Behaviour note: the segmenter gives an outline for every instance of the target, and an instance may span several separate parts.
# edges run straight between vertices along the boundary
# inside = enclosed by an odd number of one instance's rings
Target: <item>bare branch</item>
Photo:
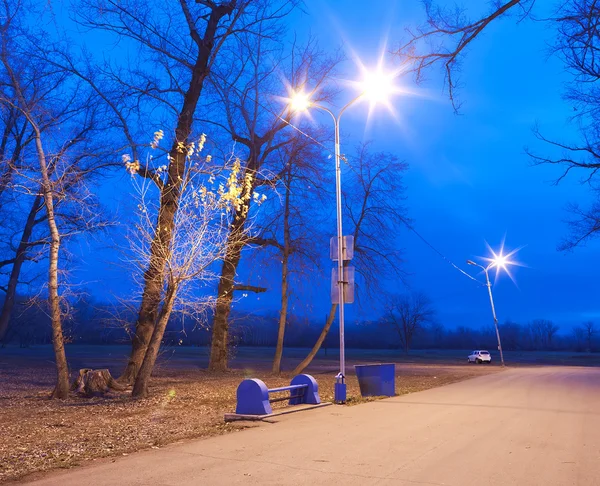
[[[457,6],[452,10],[440,7],[431,0],[423,0],[427,17],[426,24],[414,30],[406,29],[410,39],[399,46],[393,53],[401,58],[406,63],[411,65],[409,71],[414,73],[418,82],[424,79],[426,71],[439,63],[443,66],[449,97],[456,112],[460,107],[455,95],[455,91],[458,85],[454,75],[459,66],[460,59],[467,47],[494,21],[509,14],[517,6],[521,7],[521,18],[528,16],[536,0],[511,0],[503,2],[494,2],[490,13],[482,16],[474,21],[468,20],[465,9]]]
[[[264,287],[253,286],[249,285],[238,284],[234,284],[233,289],[235,291],[247,291],[257,293],[263,293],[267,291],[268,289]]]

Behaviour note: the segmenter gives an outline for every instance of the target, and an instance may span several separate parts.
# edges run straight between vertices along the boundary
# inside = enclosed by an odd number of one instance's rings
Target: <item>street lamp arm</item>
[[[360,94],[360,95],[356,97],[350,101],[341,109],[337,118],[338,118],[338,124],[342,115],[346,110],[348,108],[360,99],[362,98],[363,94]]]
[[[328,108],[322,105],[315,103],[311,103],[310,106],[320,110],[328,113],[332,117],[334,124],[338,125],[342,115],[347,109],[360,99],[363,95],[361,94],[353,99],[341,108],[337,116]]]
[[[338,117],[336,117],[334,113],[328,108],[324,106],[315,103],[311,103],[311,105],[310,106],[320,110],[329,114],[332,118],[335,124],[339,123],[338,122]]]
[[[469,265],[476,266],[482,269],[487,275],[487,271],[489,270],[489,267],[487,268],[471,260],[467,260],[467,264]]]

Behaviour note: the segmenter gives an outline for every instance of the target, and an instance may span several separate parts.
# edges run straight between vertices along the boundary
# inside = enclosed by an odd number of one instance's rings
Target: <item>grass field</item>
[[[346,357],[350,373],[352,365],[364,362],[425,363],[453,365],[464,364],[471,349],[457,350],[414,350],[407,354],[399,350],[363,349],[346,349]],[[129,345],[67,345],[67,354],[70,366],[74,370],[86,367],[95,368],[110,368],[113,374],[118,374],[126,362],[130,349]],[[527,365],[551,365],[600,366],[600,353],[583,353],[560,351],[504,351],[505,363],[510,366]],[[208,365],[209,347],[166,347],[162,350],[157,366],[205,369]],[[273,348],[255,347],[243,347],[235,349],[229,365],[233,368],[245,368],[269,371],[274,352]],[[10,346],[0,350],[0,365],[9,360],[24,360],[30,363],[51,363],[53,359],[52,347],[48,345],[22,349],[16,346]],[[311,367],[313,371],[334,371],[338,366],[339,354],[337,349],[319,350]],[[305,348],[286,348],[282,364],[282,370],[291,371],[307,354],[309,350]],[[490,349],[494,365],[499,364],[500,359],[498,351]]]
[[[285,372],[280,376],[272,376],[269,371],[273,350],[265,348],[239,348],[231,362],[232,372],[216,374],[206,372],[207,348],[179,348],[163,350],[150,388],[151,398],[133,401],[127,393],[104,398],[82,399],[74,396],[64,401],[47,400],[54,378],[51,347],[26,348],[8,347],[0,350],[0,482],[17,480],[28,474],[59,467],[67,468],[104,457],[112,457],[187,439],[205,437],[229,432],[253,425],[223,423],[223,413],[234,411],[236,387],[244,377],[261,377],[270,387],[289,384],[289,373],[308,350],[288,349],[283,364]],[[491,366],[466,364],[467,351],[415,351],[406,356],[398,351],[362,350],[348,350],[348,406],[362,402],[352,364],[373,362],[397,362],[396,390],[398,394],[409,393],[499,371],[497,358]],[[127,346],[71,346],[66,349],[73,372],[83,367],[108,368],[117,376],[124,365],[129,350]],[[600,356],[571,353],[505,353],[508,365],[555,364],[599,364]],[[322,401],[332,401],[334,377],[338,370],[338,352],[321,352],[307,371],[317,377]],[[284,402],[275,405],[279,407],[286,406]]]

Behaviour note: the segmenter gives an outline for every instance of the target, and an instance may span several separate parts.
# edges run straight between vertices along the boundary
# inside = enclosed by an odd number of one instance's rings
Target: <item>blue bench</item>
[[[289,386],[268,389],[264,382],[259,379],[246,379],[241,382],[237,390],[237,399],[236,414],[245,415],[268,415],[272,413],[271,403],[280,401],[289,400],[289,405],[308,404],[312,404],[316,405],[321,403],[318,391],[318,385],[315,379],[309,375],[302,374],[294,377]],[[276,394],[281,393],[289,391],[289,395],[282,397],[270,398],[270,394]]]

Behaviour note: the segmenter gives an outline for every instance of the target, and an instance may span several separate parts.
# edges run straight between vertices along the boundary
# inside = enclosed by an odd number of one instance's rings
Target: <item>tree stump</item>
[[[118,383],[112,376],[108,369],[100,369],[96,370],[90,369],[80,369],[78,376],[72,384],[72,388],[78,395],[86,397],[103,396],[112,391],[122,392],[128,389],[128,386]]]

